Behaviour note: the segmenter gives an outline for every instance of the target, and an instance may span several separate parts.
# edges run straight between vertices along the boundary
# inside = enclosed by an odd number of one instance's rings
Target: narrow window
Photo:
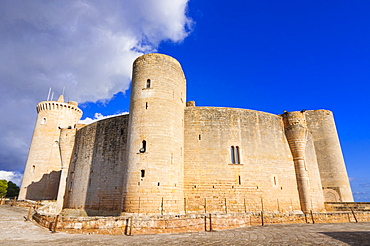
[[[148,109],[148,102],[146,102],[146,109]]]
[[[158,182],[158,186],[160,186],[160,182]]]
[[[276,185],[276,177],[274,175],[273,179],[274,177],[274,185]]]
[[[144,139],[142,142],[142,147],[139,151],[141,152],[139,153],[143,153],[146,152],[146,142]]]
[[[35,172],[35,165],[33,165],[32,168],[32,172]]]
[[[141,178],[144,178],[145,176],[145,170],[141,170]]]
[[[241,185],[241,176],[239,174],[239,185]]]
[[[151,80],[149,78],[147,81],[146,88],[150,88],[151,86]]]
[[[240,164],[240,157],[239,146],[235,146],[237,147],[235,148],[236,150],[235,156],[236,162],[236,164]]]
[[[234,164],[235,164],[235,157],[234,146],[231,146],[230,152],[231,156],[231,163]]]
[[[199,133],[199,140],[201,140],[201,135]]]

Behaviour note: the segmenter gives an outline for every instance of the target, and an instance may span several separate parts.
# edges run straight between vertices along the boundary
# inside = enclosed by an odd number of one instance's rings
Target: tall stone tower
[[[60,142],[60,138],[67,139],[66,133],[61,136],[62,129],[70,129],[70,131],[75,131],[76,125],[82,115],[82,111],[78,108],[78,104],[75,102],[64,103],[64,99],[61,95],[57,101],[44,101],[39,103],[36,108],[38,114],[26,165],[23,178],[19,196],[19,200],[29,199],[32,200],[52,200],[57,199],[60,180],[62,170],[69,164],[65,148],[69,149],[73,148],[73,141],[69,141],[70,146],[65,146],[61,147]],[[69,136],[73,137],[74,133]],[[61,142],[69,142],[64,140]]]
[[[133,65],[133,72],[131,94],[131,101],[129,118],[127,162],[127,170],[124,178],[123,203],[123,212],[132,213],[159,214],[178,214],[184,211],[184,197],[183,193],[184,171],[184,115],[186,88],[186,81],[180,63],[172,57],[160,54],[148,54],[137,58]]]
[[[314,110],[312,111],[308,111],[306,115],[308,127],[313,136],[317,158],[325,200],[327,202],[353,202],[353,198],[351,189],[345,165],[337,132],[332,111],[326,110]]]

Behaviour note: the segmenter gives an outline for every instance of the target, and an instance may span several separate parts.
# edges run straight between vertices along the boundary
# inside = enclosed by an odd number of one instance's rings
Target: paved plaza
[[[25,222],[23,217],[27,215],[27,209],[18,207],[12,207],[8,205],[2,205],[0,208],[0,245],[99,245],[207,245],[311,245],[370,245],[370,223],[315,224],[268,225],[264,226],[257,226],[211,232],[203,232],[172,234],[140,235],[126,236],[122,235],[70,234],[60,232],[52,233],[48,230],[40,227],[34,222]]]

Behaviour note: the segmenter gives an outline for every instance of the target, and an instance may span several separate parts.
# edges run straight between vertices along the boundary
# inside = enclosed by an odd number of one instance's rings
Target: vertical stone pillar
[[[296,112],[287,112],[282,115],[283,117],[285,132],[292,154],[295,167],[296,176],[298,189],[300,200],[301,208],[304,213],[306,213],[312,210],[311,202],[310,185],[308,171],[306,165],[305,152],[307,140],[307,134],[308,134],[304,112],[294,111]]]

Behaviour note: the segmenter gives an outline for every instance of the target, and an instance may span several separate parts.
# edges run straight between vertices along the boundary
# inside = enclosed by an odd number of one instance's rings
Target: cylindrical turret
[[[32,200],[52,200],[57,198],[58,189],[62,167],[60,147],[59,141],[61,128],[65,128],[74,129],[83,112],[77,106],[77,102],[71,102],[65,103],[62,95],[57,101],[44,101],[39,103],[36,108],[38,113],[28,157],[20,191],[19,200],[29,199]]]
[[[127,170],[124,180],[124,197],[123,212],[132,213],[163,214],[182,213],[183,209],[183,184],[184,116],[186,85],[186,81],[181,66],[177,60],[166,55],[158,54],[148,54],[137,58],[133,65],[133,74],[131,92],[131,101],[129,119],[128,146],[127,155]]]
[[[310,184],[309,177],[306,165],[305,154],[307,139],[307,134],[308,134],[304,112],[295,111],[297,112],[287,112],[282,115],[284,123],[286,136],[291,150],[295,167],[297,182],[298,189],[302,211],[306,213],[312,210],[310,190]]]
[[[328,110],[315,110],[311,111],[307,111],[306,116],[308,128],[312,134],[316,153],[325,200],[327,202],[353,202],[353,198],[342,153],[338,136],[332,112]]]

